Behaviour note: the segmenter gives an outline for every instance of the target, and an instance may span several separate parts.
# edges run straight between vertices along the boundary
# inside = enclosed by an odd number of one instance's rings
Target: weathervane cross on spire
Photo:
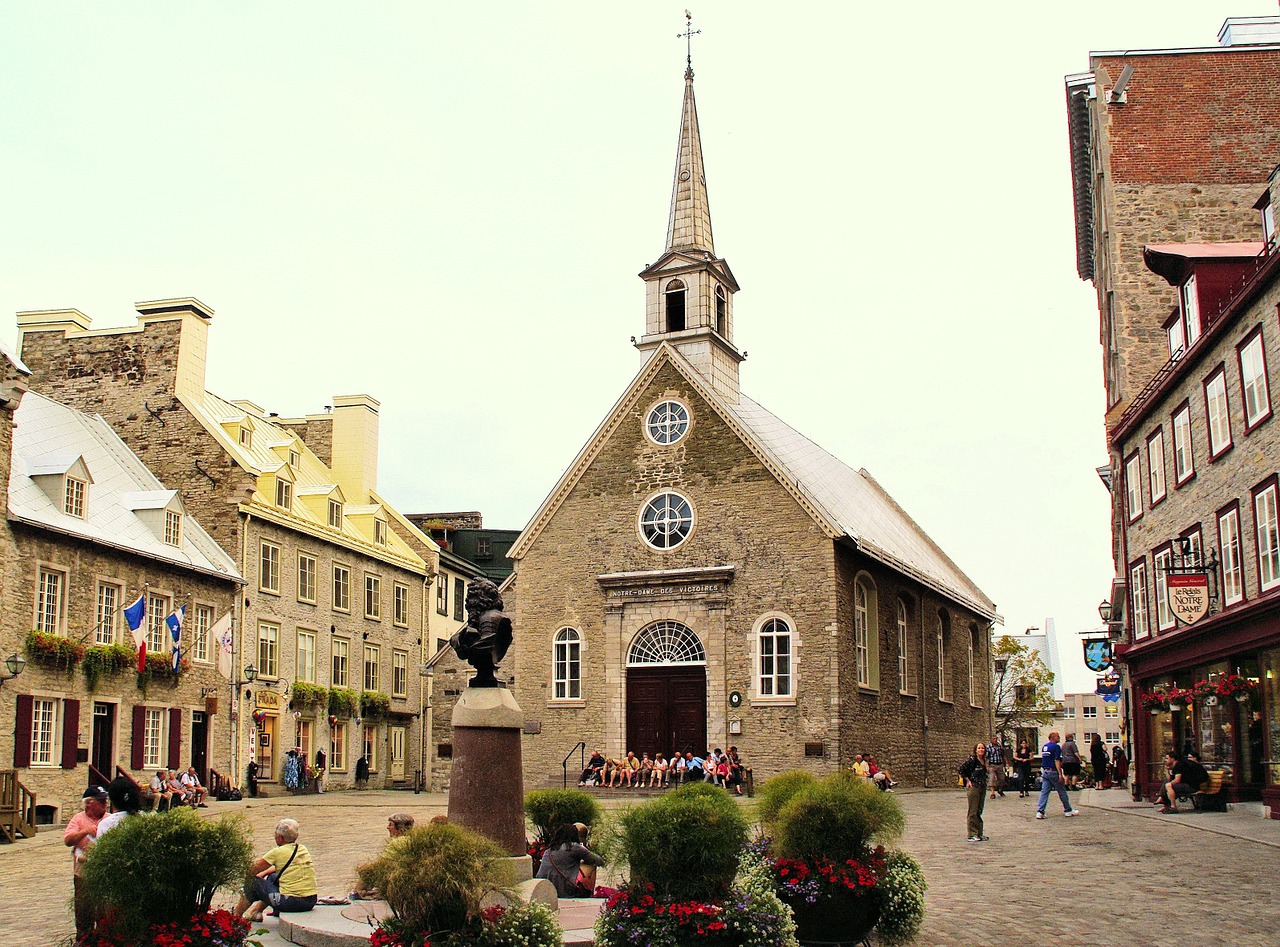
[[[686,38],[687,54],[686,61],[687,65],[685,78],[690,80],[693,76],[693,72],[691,66],[691,36],[700,34],[701,30],[693,30],[691,22],[691,13],[687,8],[685,12],[686,20],[686,30],[680,34],[677,34],[677,38]]]

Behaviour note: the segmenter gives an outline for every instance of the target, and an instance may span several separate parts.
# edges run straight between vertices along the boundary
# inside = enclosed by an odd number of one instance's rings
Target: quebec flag
[[[180,639],[187,606],[184,605],[165,619],[173,642],[172,653],[173,670],[176,676],[179,669],[181,652]]]

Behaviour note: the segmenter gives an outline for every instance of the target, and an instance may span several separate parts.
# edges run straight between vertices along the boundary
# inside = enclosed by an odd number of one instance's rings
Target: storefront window
[[[1264,749],[1264,731],[1262,717],[1262,704],[1258,691],[1254,690],[1242,701],[1235,701],[1239,715],[1241,772],[1243,781],[1255,786],[1263,785],[1265,778],[1265,769],[1263,761],[1267,758]],[[1258,681],[1260,677],[1258,663],[1251,659],[1240,662],[1238,673],[1251,680]]]
[[[1235,722],[1234,701],[1215,698],[1202,698],[1195,701],[1194,714],[1190,719],[1192,726],[1191,741],[1203,764],[1224,764],[1229,767],[1234,766]],[[1196,669],[1195,680],[1215,683],[1227,674],[1227,662],[1220,662]]]

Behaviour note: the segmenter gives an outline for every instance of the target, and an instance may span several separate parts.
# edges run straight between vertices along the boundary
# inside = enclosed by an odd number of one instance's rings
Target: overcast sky
[[[15,311],[75,306],[101,326],[134,324],[134,301],[193,294],[215,309],[207,386],[288,416],[321,410],[336,394],[367,392],[382,400],[381,491],[405,512],[481,509],[487,526],[522,528],[643,362],[628,340],[643,333],[643,268],[663,251],[682,90],[682,3],[74,3],[25,0],[0,9],[0,339],[16,342]],[[1276,14],[1264,0],[1137,0],[1087,7],[1019,2],[780,5],[719,0],[695,7],[694,69],[716,246],[740,280],[734,323],[745,392],[854,467],[865,467],[994,601],[1014,634],[1054,616],[1076,690],[1086,681],[1076,632],[1098,627],[1097,602],[1110,592],[1108,499],[1094,469],[1105,462],[1101,362],[1093,287],[1076,278],[1063,75],[1087,70],[1089,50],[1213,45],[1224,17]]]

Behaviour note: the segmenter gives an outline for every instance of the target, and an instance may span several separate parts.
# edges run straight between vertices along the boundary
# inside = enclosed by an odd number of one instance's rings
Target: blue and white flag
[[[141,593],[136,601],[122,609],[138,652],[138,673],[144,673],[146,666],[146,634],[142,629],[146,614],[146,608],[145,595]]]
[[[185,605],[166,618],[166,624],[168,628],[173,642],[172,653],[173,670],[176,675],[179,669],[181,651],[180,640],[186,609]]]

